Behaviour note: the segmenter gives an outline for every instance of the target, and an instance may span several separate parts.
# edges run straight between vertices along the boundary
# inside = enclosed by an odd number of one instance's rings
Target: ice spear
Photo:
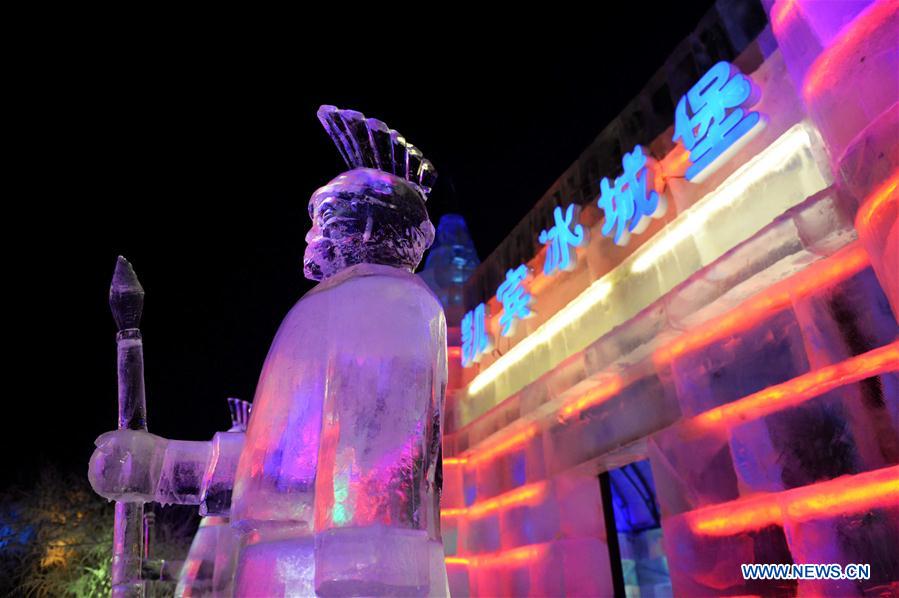
[[[130,263],[120,255],[117,261],[110,288],[109,302],[117,327],[118,429],[147,430],[142,341],[139,325],[143,307],[144,292]],[[144,597],[144,588],[141,572],[143,533],[143,503],[116,502],[115,510],[112,569],[112,595],[116,598]]]

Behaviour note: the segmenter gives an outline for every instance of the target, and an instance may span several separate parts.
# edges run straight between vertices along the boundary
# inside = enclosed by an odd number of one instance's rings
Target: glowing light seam
[[[473,567],[489,567],[528,562],[542,557],[548,548],[548,544],[542,543],[522,546],[499,552],[476,555],[472,555],[467,557],[445,557],[445,563],[448,565],[461,565]]]
[[[797,405],[834,389],[884,372],[899,369],[899,341],[848,359],[840,363],[809,372],[786,382],[772,386],[738,400],[702,413],[694,418],[693,423],[701,428],[712,428],[724,425],[728,427],[778,411],[790,406]]]
[[[692,533],[713,536],[729,536],[772,525],[783,525],[785,514],[798,521],[858,512],[879,505],[893,505],[899,498],[899,465],[873,471],[816,483],[800,488],[747,499],[742,499],[698,509],[684,515]]]

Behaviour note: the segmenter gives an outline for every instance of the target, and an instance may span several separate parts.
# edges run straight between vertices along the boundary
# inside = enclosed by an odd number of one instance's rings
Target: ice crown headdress
[[[322,105],[317,112],[318,118],[337,147],[343,159],[350,168],[372,168],[403,178],[419,190],[425,200],[433,187],[437,174],[433,166],[416,147],[408,143],[402,135],[390,128],[382,121],[372,118],[366,118],[362,113],[352,110],[343,110],[330,105]]]

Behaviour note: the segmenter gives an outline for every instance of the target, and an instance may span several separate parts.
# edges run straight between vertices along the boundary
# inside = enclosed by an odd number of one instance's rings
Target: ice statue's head
[[[405,180],[392,174],[369,168],[358,168],[342,174],[314,193],[309,202],[308,208],[312,226],[306,237],[307,246],[304,257],[304,273],[307,278],[318,281],[325,279],[350,266],[361,263],[388,265],[413,271],[434,239],[434,228],[428,217],[424,200],[419,190]]]
[[[396,131],[377,119],[367,118],[359,112],[322,105],[318,112],[318,117],[351,170],[342,174],[314,193],[308,207],[313,226],[306,237],[307,246],[304,257],[304,275],[319,282],[350,266],[363,263],[387,265],[412,271],[418,266],[424,253],[434,240],[434,228],[428,217],[425,202],[436,177],[432,164]]]

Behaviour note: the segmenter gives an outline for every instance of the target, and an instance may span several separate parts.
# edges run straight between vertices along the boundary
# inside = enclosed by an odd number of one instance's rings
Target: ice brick
[[[555,476],[552,481],[554,498],[553,503],[556,509],[559,522],[559,534],[565,538],[575,538],[590,537],[599,538],[605,535],[599,484],[597,477],[582,473],[572,472]]]
[[[526,545],[547,542],[555,538],[559,533],[559,526],[560,512],[558,503],[554,499],[551,493],[547,493],[542,496],[540,502],[511,506],[502,510],[500,514],[500,532],[501,545],[503,549],[508,549]]]
[[[892,342],[899,334],[899,327],[891,311],[888,301],[871,268],[866,268],[858,273],[809,295],[799,298],[794,304],[794,311],[802,329],[810,365],[814,369],[852,357]]]
[[[423,531],[379,526],[335,528],[316,535],[315,546],[316,560],[316,592],[320,595],[427,595],[430,588],[430,563],[432,555],[427,532]],[[443,550],[441,545],[439,550],[441,566]]]
[[[299,538],[249,544],[242,549],[234,586],[236,596],[315,596],[313,541],[312,537]]]
[[[555,473],[598,457],[605,453],[663,428],[676,421],[680,414],[678,406],[665,391],[659,378],[653,375],[640,378],[628,384],[617,393],[594,404],[588,404],[581,410],[568,416],[547,431],[545,439],[547,465],[549,472]]]
[[[446,568],[450,593],[453,598],[467,598],[472,595],[471,586],[469,578],[469,565],[466,563],[457,563],[450,561],[446,563]]]
[[[734,427],[731,431],[732,454],[743,492],[775,492],[858,472],[860,468],[858,453],[846,423],[847,417],[839,389],[801,404]]]
[[[465,545],[464,546],[466,554],[491,552],[498,551],[501,547],[500,524],[500,514],[495,510],[489,513],[479,516],[469,516],[462,530],[464,530]]]
[[[677,595],[694,596],[717,595],[769,595],[774,592],[785,594],[795,593],[796,581],[756,581],[743,579],[740,565],[746,563],[783,563],[788,564],[793,562],[782,527],[774,525],[726,536],[712,536],[695,534],[682,515],[663,519],[664,540],[673,589]]]
[[[726,336],[678,357],[673,364],[673,373],[679,399],[684,415],[690,416],[732,401],[772,385],[788,380],[808,371],[809,365],[805,352],[801,330],[791,309],[783,309],[752,329]]]
[[[866,196],[863,204],[859,210],[856,221],[860,237],[870,258],[878,279],[888,297],[894,316],[899,315],[899,167],[888,179]]]
[[[899,506],[894,500],[880,508],[871,508],[864,511],[808,520],[788,518],[786,529],[790,539],[790,547],[797,563],[837,563],[843,566],[850,564],[870,564],[870,580],[853,580],[799,581],[799,589],[803,594],[827,596],[866,595],[891,595],[896,591],[899,577]]]
[[[735,499],[739,496],[738,483],[727,435],[720,432],[697,437],[683,434],[683,426],[677,425],[654,436],[649,442],[648,449],[659,504],[664,514],[671,515],[684,512],[702,506]]]

